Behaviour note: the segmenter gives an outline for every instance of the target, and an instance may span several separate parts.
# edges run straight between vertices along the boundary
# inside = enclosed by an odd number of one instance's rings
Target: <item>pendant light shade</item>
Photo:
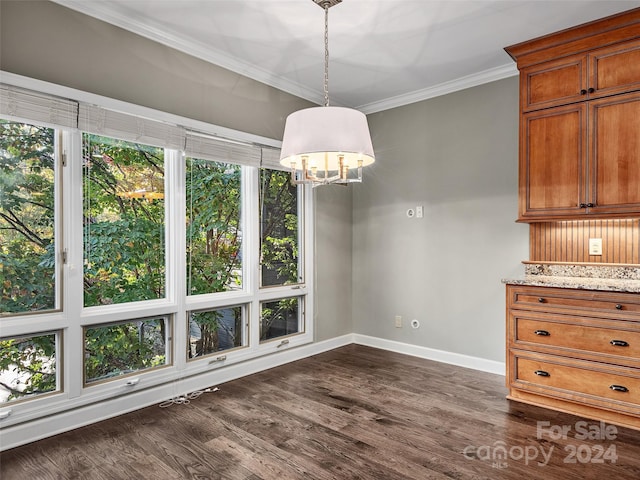
[[[328,106],[330,107],[316,107],[300,110],[289,115],[286,121],[281,153],[281,166],[303,170],[302,157],[307,157],[306,165],[307,169],[316,168],[320,171],[336,172],[340,170],[340,157],[343,157],[343,165],[351,169],[372,164],[375,158],[366,117],[362,112],[349,108]]]
[[[375,158],[366,116],[361,112],[350,108],[329,106],[328,77],[328,9],[342,0],[312,0],[325,10],[325,56],[324,85],[325,103],[324,107],[316,107],[300,110],[289,115],[286,120],[281,151],[280,162],[282,166],[291,169],[291,184],[306,184],[319,185],[336,183],[343,184],[362,181],[362,167],[372,164]]]

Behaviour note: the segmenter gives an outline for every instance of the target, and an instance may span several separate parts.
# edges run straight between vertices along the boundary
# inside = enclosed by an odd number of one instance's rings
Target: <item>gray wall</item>
[[[293,111],[310,106],[309,102],[92,18],[48,1],[21,1],[1,0],[0,5],[0,70],[62,85],[237,130],[281,140],[286,116]],[[316,216],[316,247],[320,260],[317,265],[316,340],[323,340],[351,332],[351,195],[349,190],[331,187],[317,193]]]
[[[351,293],[352,270],[351,260],[352,236],[352,188],[335,185],[314,188],[316,225],[315,234],[316,249],[315,274],[316,296],[315,301],[316,327],[316,339],[323,340],[353,333],[353,324],[351,318]],[[354,190],[363,185],[355,185]]]
[[[521,261],[528,257],[528,227],[514,222],[517,215],[518,114],[518,79],[514,77],[368,116],[377,162],[366,171],[365,182],[353,191],[353,320],[356,333],[498,361],[504,361],[505,296],[501,278],[522,273]],[[424,205],[424,219],[407,218],[406,209]],[[399,329],[394,327],[394,315],[402,315],[405,327]],[[407,323],[414,318],[421,322],[421,327],[414,331]]]

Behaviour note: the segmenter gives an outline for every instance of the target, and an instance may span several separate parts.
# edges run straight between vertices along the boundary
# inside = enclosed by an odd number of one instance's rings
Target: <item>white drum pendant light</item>
[[[324,40],[325,50],[324,85],[325,105],[301,110],[290,114],[286,121],[280,159],[281,165],[291,169],[291,180],[293,184],[311,184],[315,186],[335,183],[344,184],[362,181],[362,167],[372,164],[375,160],[373,149],[366,117],[362,112],[349,108],[329,106],[328,83],[328,9],[342,0],[312,0],[325,10],[325,35]]]

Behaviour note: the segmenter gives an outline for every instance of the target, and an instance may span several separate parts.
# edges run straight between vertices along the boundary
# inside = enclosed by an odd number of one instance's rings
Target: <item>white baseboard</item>
[[[440,362],[505,376],[505,364],[501,362],[450,352],[404,343],[385,339],[358,334],[353,334],[353,343],[382,349]]]
[[[91,424],[146,407],[159,404],[163,400],[205,388],[210,385],[220,385],[239,378],[354,343],[468,368],[504,375],[505,368],[504,363],[404,343],[358,334],[348,334],[342,336],[298,347],[272,355],[257,358],[233,365],[208,373],[201,374],[96,403],[4,428],[0,437],[0,451],[12,448]]]

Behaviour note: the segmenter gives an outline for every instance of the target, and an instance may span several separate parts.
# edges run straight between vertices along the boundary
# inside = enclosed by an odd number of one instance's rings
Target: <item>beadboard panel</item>
[[[544,262],[567,262],[571,263],[580,262],[626,264],[640,264],[640,219],[611,219],[609,220],[565,221],[542,223],[535,223],[530,225],[530,260]],[[602,256],[589,255],[588,244],[589,238],[602,238]]]

